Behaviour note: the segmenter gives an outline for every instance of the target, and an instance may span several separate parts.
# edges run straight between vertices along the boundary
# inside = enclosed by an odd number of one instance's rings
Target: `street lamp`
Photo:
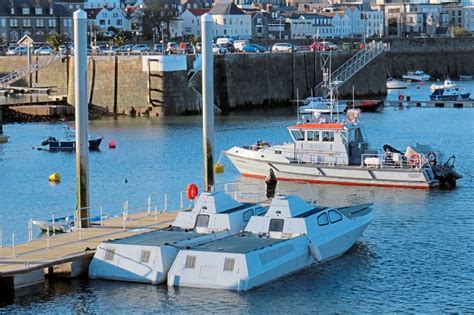
[[[279,39],[281,40],[282,33],[281,24],[281,14],[279,17]]]
[[[159,24],[161,25],[161,30],[162,46],[162,54],[165,55],[165,46],[164,31],[164,27],[165,23],[163,21]]]

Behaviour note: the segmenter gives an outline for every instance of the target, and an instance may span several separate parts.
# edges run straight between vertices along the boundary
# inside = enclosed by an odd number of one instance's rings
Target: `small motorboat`
[[[459,79],[463,81],[469,81],[473,79],[473,76],[471,75],[459,75]]]
[[[410,83],[405,81],[392,78],[389,78],[386,83],[387,90],[388,89],[406,89],[409,85]]]
[[[316,264],[320,264],[338,257],[347,252],[360,237],[372,220],[374,215],[371,203],[337,208],[320,206],[309,203],[296,196],[277,196],[272,201],[268,212],[263,216],[252,216],[243,233],[227,237],[190,248],[181,248],[168,274],[168,286],[207,288],[245,291],[283,277]]]
[[[58,139],[58,138],[51,136],[46,139],[42,141],[41,146],[49,146],[49,150],[74,150],[76,147],[76,141],[75,132],[67,127],[63,138]],[[93,135],[89,135],[89,150],[99,150],[100,145],[103,139],[103,136]]]
[[[359,100],[361,101],[356,101],[352,102],[352,101],[347,102],[348,107],[351,108],[358,109],[363,112],[374,112],[379,111],[382,107],[383,109],[384,102],[381,100]]]
[[[419,82],[429,81],[431,78],[431,76],[425,73],[425,72],[421,70],[417,70],[413,72],[408,72],[408,73],[402,76],[402,77],[404,80],[413,81],[421,81]]]
[[[431,87],[432,93],[430,96],[430,100],[454,101],[459,100],[467,100],[470,96],[470,92],[466,91],[466,89],[462,88],[461,85],[454,82],[449,79],[446,79],[443,84],[432,84]]]
[[[52,219],[44,220],[32,220],[32,224],[38,227],[41,231],[45,232],[49,231],[50,232],[60,232],[64,233],[72,231],[74,227],[75,217],[73,214],[68,216],[60,217]],[[101,221],[107,219],[112,218],[117,216],[115,215],[105,215],[99,216],[89,218],[89,223],[93,224]]]
[[[347,104],[342,102],[332,101],[328,99],[321,97],[309,97],[304,101],[304,105],[299,107],[299,113],[302,114],[320,113],[321,114],[334,114],[343,113],[347,108]]]

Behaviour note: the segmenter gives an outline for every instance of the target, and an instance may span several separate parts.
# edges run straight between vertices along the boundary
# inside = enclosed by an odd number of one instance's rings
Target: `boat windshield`
[[[304,140],[304,136],[302,132],[300,130],[296,129],[293,129],[290,131],[292,136],[295,141],[302,141]]]

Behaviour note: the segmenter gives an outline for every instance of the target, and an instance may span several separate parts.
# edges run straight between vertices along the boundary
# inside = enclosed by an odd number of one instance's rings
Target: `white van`
[[[242,52],[242,51],[244,47],[245,46],[249,44],[249,41],[247,40],[236,40],[234,43],[234,47],[237,51]]]
[[[218,38],[215,43],[218,45],[225,45],[232,44],[233,46],[234,42],[231,38]]]

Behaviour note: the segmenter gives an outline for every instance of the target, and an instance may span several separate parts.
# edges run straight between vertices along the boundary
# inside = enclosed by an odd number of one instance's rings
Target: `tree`
[[[126,42],[130,41],[133,37],[133,35],[130,31],[126,31],[120,30],[114,37],[114,44],[118,46],[123,46]]]
[[[144,9],[142,18],[143,34],[144,38],[152,39],[153,33],[159,30],[159,34],[163,34],[169,38],[170,20],[178,18],[180,13],[179,10],[181,3],[179,0],[144,0]]]
[[[59,46],[64,45],[68,42],[68,38],[67,36],[63,34],[54,33],[50,35],[49,35],[46,41],[49,45],[53,47],[55,51],[58,51],[59,50]]]
[[[457,26],[454,26],[452,32],[453,36],[456,37],[469,36],[470,34],[471,33],[467,30],[461,27]]]

